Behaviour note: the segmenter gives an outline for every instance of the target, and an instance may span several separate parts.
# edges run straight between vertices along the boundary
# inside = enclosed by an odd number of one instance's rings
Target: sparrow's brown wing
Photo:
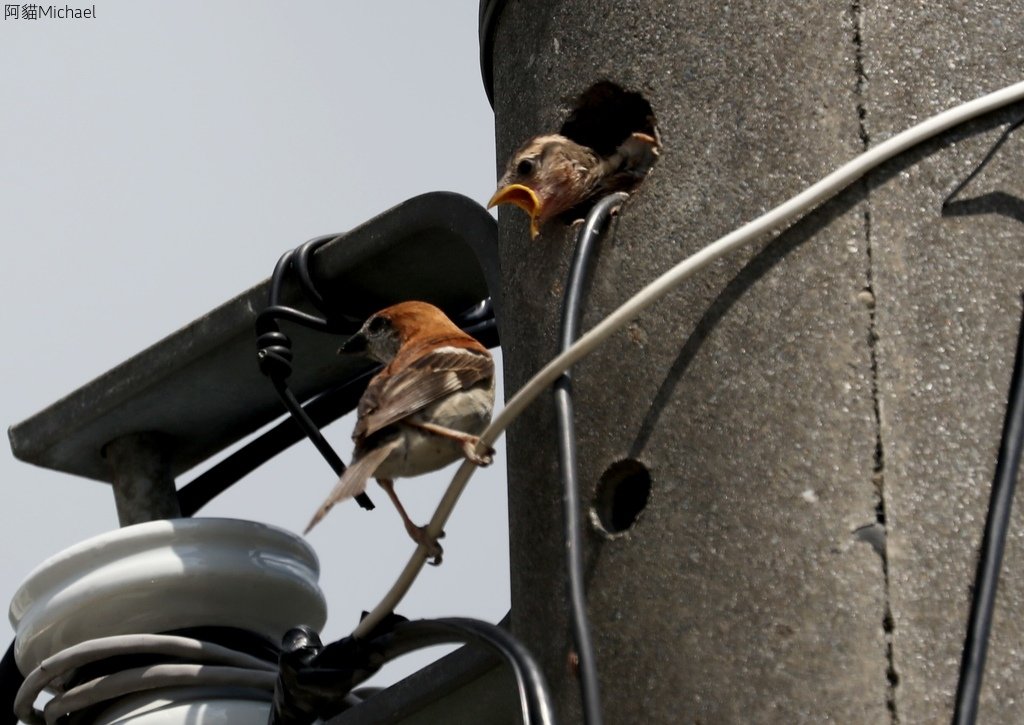
[[[389,376],[379,376],[371,382],[359,403],[358,420],[353,437],[358,440],[421,410],[432,403],[452,393],[469,388],[494,374],[493,362],[489,353],[455,346],[444,346],[436,349],[411,361],[407,366]]]
[[[361,493],[365,490],[367,480],[394,449],[402,443],[396,436],[394,440],[375,447],[367,451],[350,465],[342,475],[329,495],[311,519],[304,532],[306,535],[324,517],[335,504]]]

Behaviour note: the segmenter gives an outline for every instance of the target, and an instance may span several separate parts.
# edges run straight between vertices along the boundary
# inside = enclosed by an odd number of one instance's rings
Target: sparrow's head
[[[444,335],[465,335],[437,306],[418,301],[408,301],[391,306],[371,315],[359,330],[341,346],[338,353],[356,353],[363,354],[379,362],[388,363],[395,357],[402,345],[420,336]]]
[[[494,194],[488,202],[488,208],[507,203],[520,207],[531,217],[531,237],[536,238],[542,224],[575,206],[583,200],[589,190],[590,174],[600,161],[592,150],[560,135],[546,135],[532,138],[513,154]]]

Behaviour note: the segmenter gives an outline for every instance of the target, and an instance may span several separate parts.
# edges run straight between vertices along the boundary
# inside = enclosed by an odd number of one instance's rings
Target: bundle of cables
[[[281,651],[260,638],[242,630],[215,628],[165,634],[135,634],[98,638],[68,648],[44,660],[24,680],[15,697],[13,711],[21,721],[30,725],[52,725],[69,716],[75,722],[90,722],[98,712],[124,696],[147,690],[156,695],[168,688],[189,687],[188,700],[201,700],[205,697],[262,701],[270,704],[269,725],[305,725],[337,714],[362,701],[351,690],[377,672],[384,664],[411,651],[440,644],[465,643],[481,644],[508,661],[514,677],[524,723],[553,723],[551,701],[542,673],[534,660],[518,642],[497,625],[465,618],[411,621],[392,615],[383,621],[365,638],[348,637],[323,647],[316,632],[303,626],[286,633]],[[44,688],[56,693],[40,711],[33,705]],[[207,691],[205,695],[196,694],[196,688]]]

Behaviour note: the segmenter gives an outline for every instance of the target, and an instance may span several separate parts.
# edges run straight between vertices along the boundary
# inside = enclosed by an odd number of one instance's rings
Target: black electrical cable
[[[483,645],[494,651],[510,665],[516,684],[523,721],[531,725],[549,725],[555,722],[551,695],[542,671],[528,650],[509,633],[497,625],[469,618],[446,618],[430,620],[404,621],[399,617],[393,617],[393,622],[383,623],[366,640],[347,637],[323,647],[319,646],[319,638],[305,626],[286,633],[282,670],[275,693],[269,725],[304,725],[312,721],[313,713],[327,719],[345,707],[344,698],[351,689],[370,677],[389,661],[426,647],[451,643]]]
[[[439,618],[441,619],[410,621],[397,625],[391,635],[391,646],[386,649],[387,660],[424,647],[454,642],[485,645],[506,660],[510,666],[517,685],[524,723],[531,725],[547,725],[555,722],[552,701],[543,673],[530,653],[516,638],[500,627],[485,621],[468,618]]]
[[[1004,424],[981,547],[960,670],[953,721],[954,725],[973,725],[976,719],[980,690],[982,682],[1000,569],[1008,531],[1014,491],[1024,442],[1024,314],[1022,314]]]
[[[280,300],[285,274],[293,270],[304,295],[326,316],[324,301],[316,289],[309,269],[311,256],[322,245],[337,238],[338,235],[326,235],[312,239],[282,255],[275,266],[271,278],[268,305],[256,318],[256,327],[259,365],[261,372],[269,378],[284,406],[331,467],[339,478],[347,469],[344,463],[320,432],[319,428],[306,413],[286,382],[292,371],[291,339],[277,326],[278,319],[287,319],[320,331],[350,334],[358,329],[359,323],[350,318],[338,319],[321,318],[295,309],[282,306]],[[367,494],[361,493],[354,497],[361,507],[369,510],[375,507]]]
[[[276,320],[286,320],[297,323],[321,332],[336,332],[336,328],[332,326],[325,320],[314,315],[281,305],[270,305],[262,310],[257,317],[257,326],[271,326]],[[352,327],[353,332],[359,327]]]
[[[24,681],[24,677],[17,665],[14,655],[14,642],[13,640],[0,662],[0,725],[16,725],[18,720],[14,713],[14,705],[16,696]]]
[[[316,308],[323,312],[326,308],[326,304],[316,287],[310,272],[310,260],[313,253],[322,243],[322,237],[308,241],[296,249],[293,266],[303,292]]]
[[[289,416],[204,472],[178,490],[179,507],[183,516],[193,516],[214,498],[228,489],[236,482],[286,449],[304,438],[305,433],[298,421]],[[304,404],[303,409],[316,425],[323,427],[346,414],[355,408],[369,380],[380,367],[376,367],[347,381],[342,385],[318,396]]]
[[[487,99],[493,110],[494,104],[493,81],[493,48],[497,22],[508,0],[481,0],[479,9],[478,24],[481,75]]]
[[[347,467],[322,434],[319,428],[309,417],[305,412],[301,404],[283,380],[276,378],[272,378],[272,382],[286,408],[294,419],[298,421],[307,436],[339,477],[345,472]],[[374,504],[366,498],[358,501],[362,507],[368,509],[374,509]]]
[[[558,428],[559,459],[563,482],[563,516],[570,615],[575,645],[579,659],[579,674],[584,720],[589,725],[600,725],[602,718],[599,677],[586,608],[586,595],[583,574],[583,542],[577,474],[576,445],[570,375],[568,370],[553,384]],[[588,264],[595,245],[607,227],[612,214],[629,195],[619,192],[602,198],[588,214],[578,236],[563,302],[560,343],[560,353],[569,348],[577,338],[582,308],[582,295],[588,271]]]

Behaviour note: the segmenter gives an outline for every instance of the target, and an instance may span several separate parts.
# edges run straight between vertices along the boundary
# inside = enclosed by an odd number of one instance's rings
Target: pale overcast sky
[[[493,118],[479,77],[476,0],[380,2],[150,2],[97,0],[95,20],[0,21],[0,212],[4,263],[2,422],[9,427],[269,275],[280,253],[316,235],[345,230],[411,197],[432,190],[453,190],[483,203],[495,188]],[[504,449],[500,446],[496,466],[475,477],[447,528],[445,564],[426,570],[398,611],[411,618],[467,614],[497,622],[509,605]],[[6,446],[0,464],[1,596],[6,605],[25,576],[43,559],[81,540],[118,526],[109,486],[18,462]],[[324,638],[342,637],[379,600],[413,549],[384,494],[377,492],[378,510],[368,514],[351,503],[337,508],[309,539],[318,552],[330,614]],[[335,481],[310,443],[302,441],[205,508],[201,515],[247,518],[299,532]],[[399,482],[399,492],[415,520],[427,521],[454,468],[437,475]],[[347,459],[352,421],[348,418],[327,428],[327,435]],[[408,657],[381,674],[387,682],[424,664],[423,657]],[[12,634],[6,625],[0,633],[5,649]]]

